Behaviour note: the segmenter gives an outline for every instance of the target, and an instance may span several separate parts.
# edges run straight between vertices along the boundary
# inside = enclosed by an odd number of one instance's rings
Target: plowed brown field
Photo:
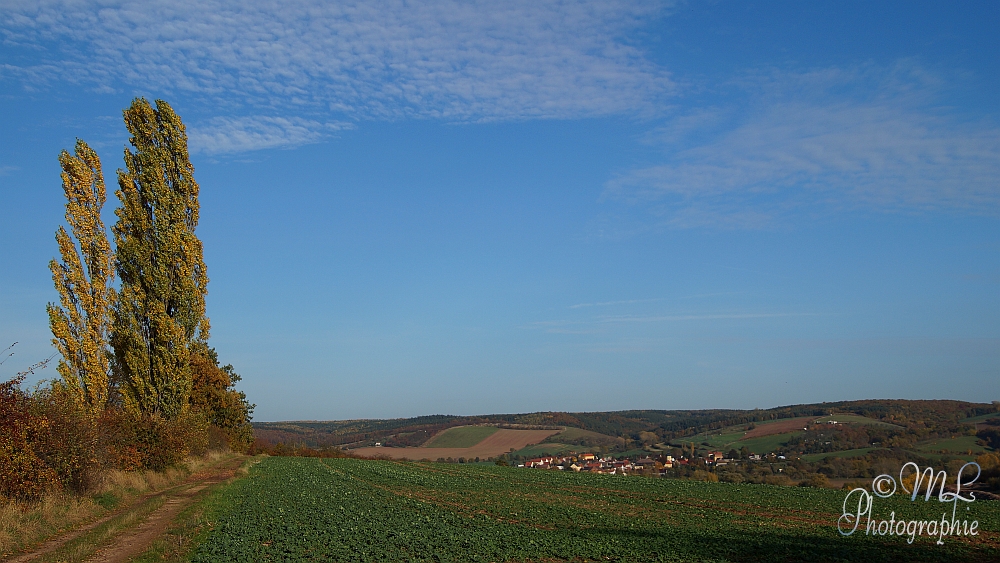
[[[548,437],[561,431],[559,430],[518,430],[502,428],[474,446],[467,448],[440,448],[418,447],[397,448],[385,447],[371,447],[352,449],[352,453],[363,456],[385,456],[394,459],[407,459],[416,460],[425,459],[436,460],[440,458],[460,458],[473,459],[477,457],[483,459],[507,453],[512,449],[517,450],[529,445],[538,443]]]
[[[777,434],[781,434],[794,431],[801,430],[818,417],[813,416],[811,417],[802,417],[780,420],[776,422],[763,424],[755,427],[754,429],[749,431],[740,439],[743,440]]]

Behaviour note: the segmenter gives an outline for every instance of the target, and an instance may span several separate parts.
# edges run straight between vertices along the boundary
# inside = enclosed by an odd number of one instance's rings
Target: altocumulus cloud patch
[[[663,162],[625,172],[606,183],[605,197],[645,209],[664,224],[676,227],[711,226],[758,228],[803,211],[867,209],[903,211],[943,209],[980,214],[996,214],[1000,209],[1000,128],[994,120],[962,114],[949,106],[941,81],[904,60],[897,68],[825,69],[801,73],[781,73],[744,79],[742,86],[762,93],[743,97],[734,96],[718,106],[696,110],[669,121],[654,142],[664,145]]]
[[[395,2],[336,3],[319,1],[250,4],[233,1],[165,1],[136,3],[98,0],[91,2],[8,2],[0,21],[5,43],[20,56],[3,67],[3,76],[31,87],[51,81],[78,83],[98,91],[142,89],[167,95],[183,94],[229,112],[226,120],[193,124],[200,138],[215,137],[219,152],[299,144],[315,140],[332,129],[327,117],[332,113],[346,119],[438,118],[456,121],[591,117],[623,113],[653,114],[674,86],[666,72],[645,58],[643,52],[625,40],[632,30],[665,11],[663,3],[459,2]],[[282,121],[306,114],[302,122]],[[249,112],[261,118],[239,117]]]

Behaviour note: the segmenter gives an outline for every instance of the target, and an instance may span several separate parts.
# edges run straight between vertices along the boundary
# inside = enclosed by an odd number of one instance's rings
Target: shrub
[[[24,500],[36,498],[49,491],[59,487],[58,475],[39,458],[33,448],[32,439],[37,435],[45,432],[46,421],[33,411],[30,397],[19,388],[24,377],[20,376],[0,384],[0,497],[12,498]]]
[[[87,408],[78,402],[71,391],[59,383],[55,383],[48,387],[35,392],[29,402],[36,418],[46,423],[37,425],[32,441],[33,452],[54,472],[62,485],[79,493],[89,491],[99,478],[100,465],[97,455],[97,421]]]
[[[770,485],[787,486],[791,483],[791,479],[785,475],[777,474],[775,475],[768,475],[763,478],[763,483]]]
[[[726,472],[722,472],[718,475],[718,479],[723,482],[734,483],[742,483],[746,481],[746,479],[743,474],[737,471],[728,471]]]
[[[103,425],[99,437],[99,449],[105,467],[130,471],[140,469],[164,470],[181,462],[189,455],[203,455],[209,448],[209,423],[199,412],[188,411],[171,420],[157,415],[140,415],[111,410],[102,416]]]
[[[108,471],[163,470],[178,464],[190,455],[203,455],[212,446],[222,449],[235,443],[237,451],[246,450],[253,438],[246,416],[227,429],[211,425],[209,418],[201,409],[191,408],[171,419],[155,415],[132,414],[113,404],[97,414],[60,380],[26,393],[20,386],[24,379],[24,374],[0,384],[0,499],[34,500],[51,491],[64,488],[77,493],[86,493],[98,486]],[[243,397],[230,393],[236,400]]]
[[[704,470],[695,470],[692,476],[692,479],[700,481],[711,482],[719,482],[719,477],[715,474]]]
[[[1000,451],[1000,427],[991,427],[993,426],[979,430],[976,434],[982,444],[992,449]]]
[[[980,465],[982,472],[979,481],[984,489],[997,493],[1000,492],[1000,454],[992,453],[987,453],[981,455],[976,458],[976,462]]]
[[[250,421],[255,406],[248,402],[244,393],[235,389],[234,385],[242,379],[235,371],[232,365],[220,366],[217,352],[203,343],[198,343],[193,347],[190,362],[192,377],[192,386],[189,403],[192,408],[203,414],[208,421],[226,434],[226,443],[233,451],[246,452],[254,442],[253,430]]]
[[[207,450],[208,424],[204,417],[198,413],[186,412],[174,419],[166,419],[157,415],[146,415],[134,419],[136,433],[133,441],[136,445],[139,453],[142,467],[159,471],[178,464],[191,454],[201,455]]]
[[[813,474],[806,479],[800,482],[798,486],[804,487],[827,488],[831,485],[826,475],[822,474]]]

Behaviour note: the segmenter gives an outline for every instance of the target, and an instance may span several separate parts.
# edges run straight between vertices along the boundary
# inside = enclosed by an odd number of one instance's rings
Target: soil
[[[17,555],[4,561],[4,563],[25,563],[57,550],[65,544],[98,527],[110,520],[148,500],[159,496],[166,497],[164,504],[147,516],[139,525],[124,531],[115,538],[112,543],[100,548],[85,561],[89,563],[103,562],[112,563],[125,562],[147,550],[157,538],[165,533],[174,517],[193,502],[198,492],[209,486],[232,478],[245,460],[243,456],[233,458],[193,474],[180,484],[156,493],[146,495],[135,501],[129,506],[89,524],[47,540],[28,553]]]
[[[474,446],[467,448],[448,448],[414,447],[399,448],[387,447],[370,447],[354,449],[350,452],[357,455],[369,457],[386,457],[394,459],[408,459],[413,460],[428,459],[432,460],[463,457],[467,459],[473,459],[477,457],[484,459],[508,453],[513,449],[518,450],[532,444],[538,443],[561,430],[518,430],[502,428]]]

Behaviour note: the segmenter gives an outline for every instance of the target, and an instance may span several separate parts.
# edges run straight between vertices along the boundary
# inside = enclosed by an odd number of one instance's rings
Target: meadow
[[[922,453],[936,453],[959,452],[967,453],[967,455],[977,455],[988,451],[980,442],[976,436],[958,436],[951,438],[941,438],[925,441],[917,445],[915,449]]]
[[[845,498],[845,491],[565,473],[483,465],[270,457],[253,467],[248,476],[216,492],[207,518],[210,530],[192,556],[194,561],[692,561],[1000,561],[1000,502],[975,501],[964,517],[979,520],[980,535],[968,538],[945,538],[944,546],[925,536],[910,543],[897,536],[841,536],[835,527]],[[941,505],[896,497],[879,501],[878,514],[894,511],[897,518],[940,518]]]

